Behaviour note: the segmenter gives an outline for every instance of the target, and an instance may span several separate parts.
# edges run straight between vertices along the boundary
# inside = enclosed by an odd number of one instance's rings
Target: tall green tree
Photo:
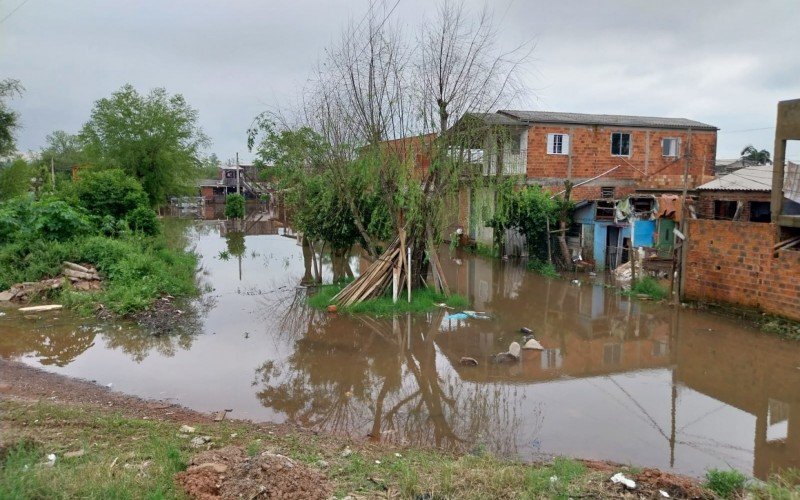
[[[14,152],[16,148],[14,133],[19,126],[19,114],[9,107],[6,100],[18,95],[24,90],[19,81],[14,79],[5,79],[0,81],[0,157],[6,156]]]
[[[62,130],[57,130],[46,136],[46,145],[41,151],[40,158],[42,162],[48,169],[52,163],[55,170],[59,172],[68,171],[74,166],[84,164],[86,160],[81,141],[78,135],[68,133]]]
[[[0,202],[5,201],[23,194],[29,190],[33,171],[25,159],[18,157],[11,161],[5,165],[0,165]]]
[[[151,204],[158,205],[164,203],[169,195],[190,193],[193,189],[193,181],[200,175],[201,159],[201,149],[209,144],[209,140],[198,125],[198,112],[190,106],[180,94],[170,95],[162,88],[156,88],[144,96],[128,83],[108,98],[96,101],[89,121],[84,126],[80,135],[87,157],[98,167],[120,168],[140,181],[148,195]]]

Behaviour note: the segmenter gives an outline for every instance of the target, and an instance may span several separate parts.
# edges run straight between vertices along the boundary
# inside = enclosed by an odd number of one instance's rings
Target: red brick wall
[[[771,192],[748,192],[726,191],[699,191],[697,206],[698,217],[706,219],[714,219],[714,200],[736,201],[740,201],[744,202],[743,209],[740,220],[745,221],[750,221],[750,201],[756,201],[771,202]]]
[[[685,163],[683,158],[662,157],[661,142],[662,138],[681,138],[679,156],[686,152],[689,131],[666,129],[621,128],[588,126],[533,125],[528,129],[527,174],[530,183],[551,183],[560,184],[559,180],[568,179],[578,182],[597,176],[618,165],[619,169],[587,186],[576,189],[574,199],[587,199],[599,197],[599,185],[616,185],[620,188],[628,188],[630,192],[635,188],[682,189],[683,185],[683,174]],[[689,189],[713,179],[716,150],[716,131],[692,131],[692,157],[689,173]],[[547,133],[562,133],[570,135],[571,164],[569,155],[547,155]],[[615,132],[631,133],[631,155],[627,157],[611,156],[611,134]]]
[[[777,240],[777,230],[773,224],[744,222],[705,220],[689,220],[688,233],[688,245],[684,294],[687,299],[757,308],[766,312],[800,320],[800,251],[794,250],[780,251],[774,258],[772,249]]]

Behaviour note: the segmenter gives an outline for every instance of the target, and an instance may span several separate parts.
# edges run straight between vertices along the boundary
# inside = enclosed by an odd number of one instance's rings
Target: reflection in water
[[[202,257],[203,283],[208,289],[183,334],[155,338],[131,326],[79,321],[65,313],[60,319],[26,320],[12,312],[0,319],[0,356],[29,359],[56,371],[92,379],[111,381],[121,390],[148,397],[169,397],[203,411],[234,407],[235,417],[292,422],[307,427],[374,439],[463,450],[481,444],[494,453],[532,458],[562,454],[663,467],[700,476],[706,468],[732,466],[762,478],[775,468],[800,466],[800,345],[764,336],[728,318],[626,299],[599,282],[575,285],[566,280],[545,280],[516,264],[445,252],[441,256],[450,286],[470,300],[471,309],[488,312],[492,319],[454,319],[445,311],[383,319],[332,315],[307,308],[305,283],[347,272],[339,256],[319,258],[315,267],[308,252],[277,223],[261,221],[238,229],[225,222],[203,223],[184,234]],[[489,357],[522,339],[519,328],[532,328],[545,351],[523,351],[519,364],[492,364]],[[460,365],[463,355],[479,360],[478,367]],[[216,257],[225,250],[238,257],[227,262]],[[352,270],[360,268],[355,258],[344,259]]]

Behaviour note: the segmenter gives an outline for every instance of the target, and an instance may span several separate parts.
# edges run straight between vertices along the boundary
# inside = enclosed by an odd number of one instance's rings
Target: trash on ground
[[[179,432],[181,433],[190,434],[195,432],[195,427],[189,426],[184,424],[180,427]]]
[[[57,456],[53,453],[51,453],[46,456],[47,461],[43,463],[43,465],[49,467],[53,467],[55,464]]]
[[[670,496],[667,492],[663,490],[659,490],[659,494],[663,497],[666,498],[670,498]]]
[[[49,305],[33,306],[20,308],[19,311],[24,313],[27,312],[44,312],[58,310],[62,309],[63,307],[62,305],[54,304]]]
[[[626,477],[623,473],[618,473],[611,477],[611,481],[616,484],[622,484],[626,487],[630,489],[635,489],[636,485],[635,481]]]

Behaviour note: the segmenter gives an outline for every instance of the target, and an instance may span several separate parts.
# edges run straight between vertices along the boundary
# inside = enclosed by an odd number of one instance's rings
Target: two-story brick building
[[[497,164],[501,162],[504,175],[517,176],[521,184],[540,185],[556,193],[563,189],[567,180],[573,184],[571,199],[575,201],[588,201],[592,211],[591,220],[595,220],[595,211],[610,209],[616,201],[632,195],[653,196],[667,193],[679,194],[685,187],[690,190],[714,178],[717,134],[715,126],[683,118],[674,118],[509,110],[501,110],[496,113],[471,115],[467,119],[484,121],[489,131],[481,157],[485,172],[498,172]],[[623,240],[631,237],[629,225],[610,220],[603,214],[600,234],[595,234],[592,226],[589,237],[600,243],[584,242],[583,229],[578,237],[587,253],[611,245],[621,245]],[[470,221],[459,221],[472,237],[483,243],[492,242],[492,233],[472,209],[459,211],[471,214]],[[471,204],[479,197],[483,207],[491,193],[477,192],[460,198]],[[651,238],[636,234],[636,242]],[[502,147],[495,138],[503,136]]]

